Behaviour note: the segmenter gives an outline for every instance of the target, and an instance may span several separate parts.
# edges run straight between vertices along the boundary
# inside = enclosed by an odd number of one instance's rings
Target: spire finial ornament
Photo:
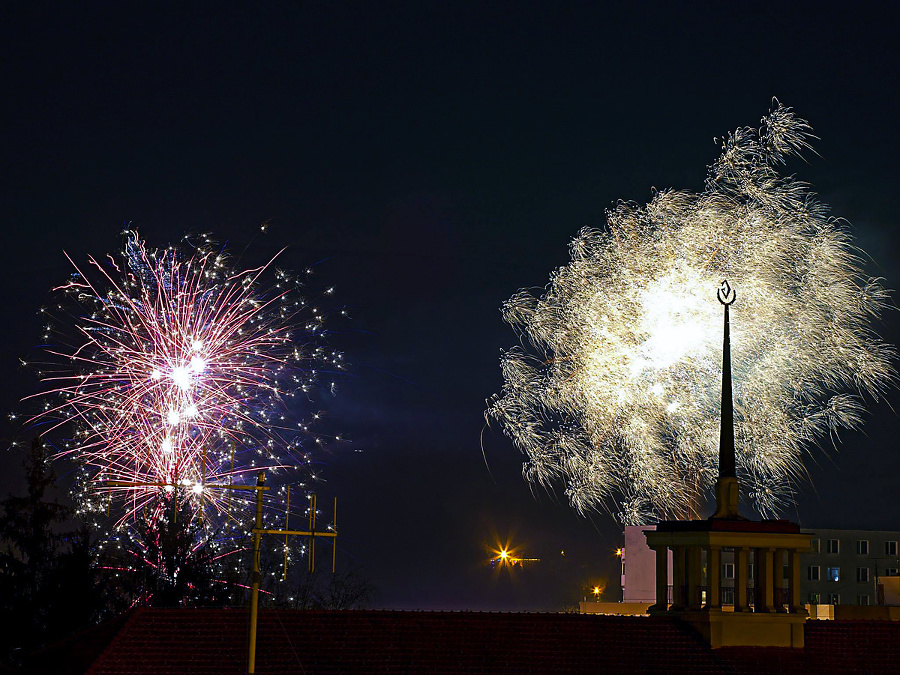
[[[711,518],[740,518],[738,511],[739,487],[736,476],[732,385],[731,372],[729,307],[736,300],[736,293],[727,280],[723,280],[717,292],[718,300],[724,307],[723,364],[722,372],[721,417],[719,455],[719,474],[716,486],[716,511]]]
[[[734,303],[736,297],[736,293],[727,280],[723,280],[720,285],[720,287],[717,292],[717,295],[719,302],[727,307]]]

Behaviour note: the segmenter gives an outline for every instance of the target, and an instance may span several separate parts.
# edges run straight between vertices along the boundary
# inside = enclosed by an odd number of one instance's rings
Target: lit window
[[[734,564],[730,563],[725,563],[723,566],[723,578],[728,579],[734,579]]]
[[[839,540],[835,539],[828,539],[827,542],[827,553],[832,554],[839,553],[840,548],[840,544]]]
[[[811,553],[820,553],[820,540],[817,538],[811,539],[810,550]]]
[[[828,567],[827,571],[826,580],[834,582],[840,581],[840,568],[836,566],[832,567]]]
[[[897,555],[897,541],[886,541],[885,544],[885,554],[893,556]]]
[[[807,572],[807,577],[809,581],[820,581],[820,566],[809,566]]]
[[[863,606],[867,606],[870,604],[868,595],[858,595],[857,598],[857,605]]]
[[[857,582],[869,582],[869,568],[857,568]]]
[[[813,605],[820,604],[820,594],[816,593],[808,593],[808,603]]]
[[[869,544],[868,540],[859,540],[856,542],[857,552],[858,555],[868,555],[869,551]]]
[[[828,599],[827,604],[832,605],[840,605],[840,595],[836,593],[832,593],[828,595]]]

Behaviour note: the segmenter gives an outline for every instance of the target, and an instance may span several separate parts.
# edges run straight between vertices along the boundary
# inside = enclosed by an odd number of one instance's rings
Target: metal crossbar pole
[[[262,507],[263,489],[258,489],[256,495],[256,506],[255,527],[253,531],[253,562],[252,581],[250,638],[248,661],[248,673],[255,674],[255,666],[257,635],[259,582],[260,582],[260,545],[262,532]],[[265,481],[265,472],[260,470],[257,480],[257,487],[263,488]]]
[[[221,489],[231,491],[239,490],[256,492],[256,502],[255,525],[253,529],[253,560],[250,617],[250,635],[248,653],[248,674],[255,674],[255,667],[258,625],[258,611],[260,572],[260,559],[261,539],[263,534],[285,535],[285,543],[288,536],[303,536],[311,538],[310,555],[310,571],[314,571],[314,544],[316,536],[336,539],[336,497],[334,501],[334,520],[331,532],[315,531],[316,496],[311,494],[310,530],[287,530],[289,520],[286,512],[285,529],[264,529],[262,520],[263,504],[263,493],[271,489],[265,485],[265,471],[259,471],[256,485],[208,484],[202,485],[203,489]],[[178,483],[166,482],[109,481],[105,484],[110,488],[110,500],[113,487],[164,487],[179,488]],[[332,572],[335,571],[336,546],[333,541]],[[289,493],[287,508],[289,510]]]

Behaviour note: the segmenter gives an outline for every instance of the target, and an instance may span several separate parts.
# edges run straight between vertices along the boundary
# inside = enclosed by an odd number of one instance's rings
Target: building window
[[[885,554],[888,555],[893,556],[897,555],[897,541],[886,541],[885,544]]]
[[[722,603],[726,605],[734,605],[734,587],[722,587]]]
[[[787,581],[790,577],[790,566],[788,565],[782,565],[782,579]]]
[[[864,568],[857,568],[857,582],[869,582],[869,568],[862,567]]]
[[[730,563],[725,563],[723,566],[723,578],[728,579],[734,579],[734,564]]]
[[[811,539],[810,550],[811,553],[820,553],[820,540],[817,538]]]
[[[828,567],[827,570],[826,580],[829,581],[836,582],[840,581],[840,568],[836,566]]]
[[[857,554],[860,555],[869,555],[869,544],[868,540],[859,540],[856,542]]]
[[[886,568],[884,574],[884,576],[889,577],[893,577],[900,576],[900,572],[899,574],[897,568]]]
[[[858,595],[857,598],[857,604],[861,606],[867,606],[870,604],[869,601],[869,596],[867,595]]]
[[[755,579],[754,578],[754,563],[749,563],[748,566],[748,578],[751,580]]]
[[[815,605],[820,604],[820,594],[816,593],[808,593],[808,604]]]
[[[832,554],[839,553],[840,549],[840,543],[838,539],[828,539],[827,542],[827,553]]]
[[[820,566],[809,566],[807,572],[807,577],[809,581],[820,581]]]
[[[827,604],[832,605],[840,605],[840,595],[836,593],[832,593],[828,595],[828,599]]]

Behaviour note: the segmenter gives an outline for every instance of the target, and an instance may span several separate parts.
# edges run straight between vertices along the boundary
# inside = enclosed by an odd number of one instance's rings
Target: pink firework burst
[[[258,470],[299,469],[310,460],[304,444],[323,440],[293,416],[299,407],[309,410],[314,390],[343,368],[342,355],[324,346],[323,313],[309,303],[300,280],[275,267],[274,260],[253,269],[235,270],[228,256],[205,237],[161,250],[149,249],[135,232],[125,231],[125,246],[118,258],[89,259],[89,267],[77,270],[70,281],[56,289],[69,299],[57,308],[70,314],[57,335],[61,344],[46,348],[51,358],[42,371],[44,410],[33,419],[48,426],[44,433],[73,424],[75,433],[60,452],[85,468],[84,496],[122,501],[121,522],[157,500],[162,492],[195,506],[196,515],[231,502],[230,491],[213,489],[213,485],[248,483]]]

